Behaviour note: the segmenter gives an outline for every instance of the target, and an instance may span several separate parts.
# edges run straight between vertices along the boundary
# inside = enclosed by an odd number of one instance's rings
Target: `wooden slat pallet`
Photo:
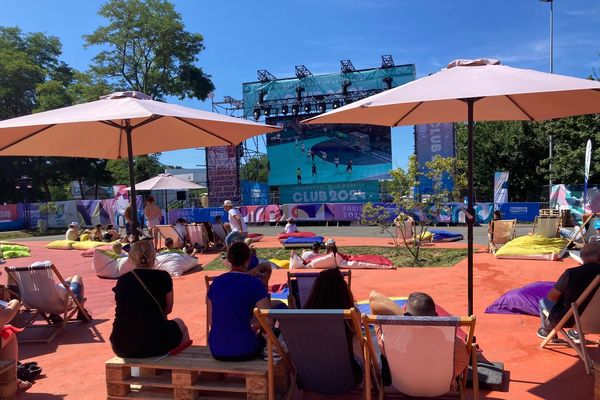
[[[555,209],[540,209],[539,212],[539,216],[542,217],[560,217],[561,215],[561,210]]]
[[[106,362],[106,376],[108,400],[135,399],[151,400],[160,399],[191,400],[207,399],[228,400],[232,399],[261,400],[268,400],[267,361],[255,360],[243,362],[224,362],[213,359],[207,346],[192,346],[174,357],[169,357],[157,362],[156,358],[134,359],[124,359],[116,357]],[[140,367],[140,376],[131,376],[131,367]],[[276,375],[285,381],[287,377],[284,371],[276,371]]]

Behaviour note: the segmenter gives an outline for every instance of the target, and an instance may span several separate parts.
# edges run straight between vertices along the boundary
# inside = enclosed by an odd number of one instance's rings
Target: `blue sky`
[[[241,83],[256,80],[256,69],[266,69],[278,77],[292,77],[295,65],[304,64],[315,74],[339,71],[339,59],[350,59],[356,68],[378,67],[381,54],[391,54],[397,64],[415,63],[418,77],[440,70],[452,59],[487,57],[497,58],[508,65],[545,71],[549,70],[549,4],[536,0],[506,0],[502,1],[468,0],[445,1],[437,0],[368,0],[200,1],[181,0],[174,2],[186,25],[187,30],[204,34],[206,50],[200,55],[198,64],[214,78],[216,101],[227,95],[241,99]],[[0,26],[20,26],[25,31],[42,31],[59,37],[63,44],[63,60],[75,68],[86,70],[97,49],[84,49],[82,35],[91,32],[105,21],[95,13],[104,1],[86,0],[63,0],[52,2],[41,0],[1,0]],[[585,77],[600,69],[600,2],[596,0],[554,0],[554,73]],[[405,166],[408,155],[413,151],[412,128],[395,128],[393,132],[394,166]],[[182,150],[162,154],[163,163],[193,167],[203,162],[203,151]],[[210,103],[189,100],[180,102],[191,107],[210,109]]]

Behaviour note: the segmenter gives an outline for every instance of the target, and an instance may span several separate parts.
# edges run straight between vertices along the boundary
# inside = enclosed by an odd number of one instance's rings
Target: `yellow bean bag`
[[[284,260],[278,259],[270,259],[269,261],[274,264],[283,269],[289,269],[290,264],[290,260],[288,259]]]
[[[51,242],[46,245],[46,248],[53,249],[63,249],[68,250],[72,249],[72,245],[73,243],[77,243],[76,241],[68,240],[57,240],[52,242]]]
[[[73,249],[82,250],[87,250],[95,248],[101,246],[108,245],[105,242],[93,241],[88,240],[88,241],[73,242],[71,246]]]
[[[496,251],[495,256],[502,259],[534,259],[554,261],[558,259],[560,254],[568,242],[566,239],[558,238],[549,238],[539,235],[526,235],[514,239],[504,245]]]

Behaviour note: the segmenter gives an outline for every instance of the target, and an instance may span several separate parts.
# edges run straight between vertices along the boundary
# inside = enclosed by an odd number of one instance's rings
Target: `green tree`
[[[493,197],[493,190],[494,172],[499,171],[510,171],[510,201],[539,201],[541,189],[545,182],[545,176],[537,169],[547,157],[547,136],[541,132],[534,129],[534,124],[528,122],[510,121],[508,122],[479,122],[475,124],[474,137],[474,185],[476,201],[491,201]],[[457,157],[466,164],[467,159],[466,144],[466,125],[460,124],[457,130]]]
[[[362,223],[377,225],[380,229],[380,233],[386,233],[390,235],[397,250],[405,249],[412,255],[415,265],[421,265],[423,261],[420,257],[421,240],[425,235],[429,227],[435,222],[444,204],[453,194],[443,186],[443,175],[450,175],[454,177],[456,192],[461,193],[466,183],[466,178],[463,171],[465,165],[459,160],[437,156],[431,161],[425,164],[427,171],[426,175],[432,182],[432,193],[425,196],[415,196],[414,187],[419,178],[425,174],[419,171],[415,155],[410,155],[407,169],[399,168],[390,171],[391,178],[386,184],[386,189],[393,199],[394,209],[366,203],[363,207]],[[407,235],[400,233],[405,231]],[[393,220],[393,224],[389,223]]]
[[[159,158],[160,153],[153,154],[134,157],[134,170],[136,183],[150,178],[164,171],[164,166],[160,163]],[[120,184],[129,184],[129,178],[128,161],[124,159],[117,160],[108,160],[105,170],[109,171],[115,183]]]
[[[267,155],[262,155],[259,157],[255,157],[250,159],[247,163],[240,166],[240,179],[245,180],[261,182],[268,183],[268,175],[269,173],[268,168],[269,164]]]
[[[166,0],[110,0],[100,8],[98,14],[108,20],[108,24],[97,28],[92,34],[83,36],[87,46],[100,46],[101,50],[94,59],[94,64],[91,69],[96,75],[110,80],[115,86],[125,89],[140,91],[156,99],[170,96],[204,99],[215,88],[209,77],[196,64],[199,54],[204,48],[202,35],[185,31],[181,15],[176,12],[173,4]]]

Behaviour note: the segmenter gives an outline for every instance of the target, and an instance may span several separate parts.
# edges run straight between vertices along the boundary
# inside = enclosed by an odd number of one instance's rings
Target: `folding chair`
[[[206,319],[206,339],[208,342],[209,331],[210,333],[211,322],[211,318],[210,311],[208,305],[208,291],[212,283],[217,276],[210,276],[206,275],[205,277],[205,281],[206,291],[205,297]]]
[[[79,311],[89,323],[92,319],[84,308],[85,298],[80,301],[76,298],[67,283],[59,287],[59,284],[66,282],[56,267],[50,263],[36,263],[28,267],[5,267],[6,272],[18,285],[22,304],[29,309],[31,315],[25,322],[25,327],[32,328],[51,328],[55,331],[44,339],[19,339],[20,342],[41,342],[50,343],[66,326]],[[50,318],[50,314],[57,314],[62,316],[62,323],[54,324]],[[33,324],[39,315],[48,325]],[[57,282],[53,277],[56,276]]]
[[[211,224],[211,227],[215,236],[215,240],[216,242],[225,243],[225,238],[227,237],[228,233],[223,225],[224,224]]]
[[[593,236],[600,234],[594,226],[597,218],[595,213],[583,217],[581,225],[577,226],[574,230],[574,234],[569,240],[565,247],[558,256],[561,258],[565,256],[570,248],[581,249],[590,239]],[[586,232],[583,232],[583,227],[587,226]]]
[[[491,220],[491,240],[488,241],[488,251],[492,251],[493,248],[498,248],[498,244],[506,244],[515,237],[516,219],[511,220]]]
[[[592,361],[587,351],[587,345],[595,343],[597,346],[599,342],[588,342],[585,338],[585,334],[600,334],[600,290],[597,289],[600,285],[600,274],[591,283],[580,296],[577,301],[571,304],[571,307],[551,332],[546,337],[542,342],[540,347],[546,347],[550,342],[560,332],[563,336],[567,344],[573,347],[583,361],[585,366],[586,374],[590,375],[591,371]],[[577,343],[567,334],[566,325],[572,317],[575,323],[575,327],[580,337],[579,343]]]
[[[479,399],[479,388],[476,355],[472,345],[476,317],[419,317],[363,315],[363,325],[367,335],[366,342],[370,365],[374,370],[380,400],[384,398],[385,394],[382,377],[373,342],[372,328],[380,329],[384,348],[380,348],[382,354],[386,356],[392,380],[392,387],[406,395],[417,397],[435,397],[452,392],[452,385],[455,380],[454,371],[455,344],[457,329],[464,326],[468,329],[465,344],[473,370],[473,384],[474,398]],[[459,398],[464,399],[468,367],[456,378]]]
[[[303,309],[312,291],[315,282],[320,272],[287,272],[288,296],[288,308]],[[343,277],[347,280],[348,288],[351,289],[351,270],[346,270],[344,271],[340,271]]]
[[[289,371],[292,384],[286,398],[291,399],[297,381],[301,389],[321,394],[339,394],[348,392],[358,387],[356,379],[358,365],[351,354],[348,340],[356,341],[360,346],[360,360],[366,368],[363,379],[371,375],[368,367],[366,350],[360,322],[360,315],[355,308],[343,310],[254,310],[254,314],[267,336],[269,395],[270,400],[274,400],[274,365],[273,348],[290,367]],[[287,348],[286,352],[281,343],[274,334],[269,321],[277,319],[280,335]],[[370,379],[364,379],[363,394],[364,398],[370,398]]]
[[[415,220],[411,219],[400,221],[397,217],[394,221],[396,237],[396,241],[401,244],[405,242],[412,242],[415,236],[414,221]]]
[[[537,234],[549,238],[557,238],[559,230],[561,226],[561,216],[536,216],[534,222],[532,229],[532,234]]]
[[[187,237],[190,244],[195,247],[199,245],[201,249],[205,250],[209,247],[208,238],[204,225],[200,224],[187,224],[186,229]]]
[[[156,227],[162,240],[162,244],[164,247],[164,241],[169,238],[173,239],[174,247],[179,249],[184,248],[185,244],[184,238],[181,237],[173,225],[156,225]]]

